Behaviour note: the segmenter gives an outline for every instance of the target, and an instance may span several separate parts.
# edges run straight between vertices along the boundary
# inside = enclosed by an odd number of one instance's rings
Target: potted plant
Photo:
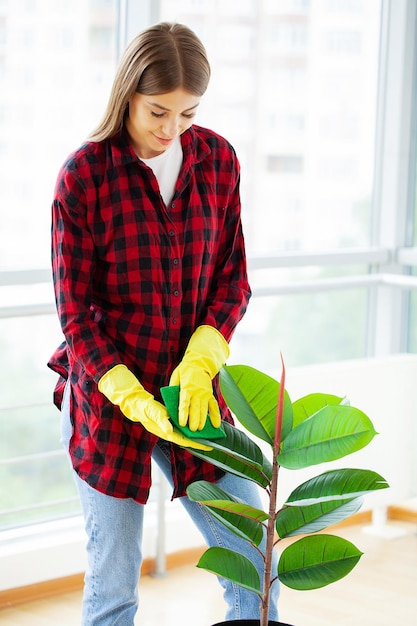
[[[330,470],[308,480],[292,491],[282,506],[278,506],[278,478],[280,469],[300,469],[342,458],[368,445],[376,433],[371,421],[360,409],[350,406],[346,399],[323,393],[313,393],[292,402],[285,388],[285,369],[283,361],[281,382],[247,365],[224,366],[220,373],[221,390],[230,410],[247,431],[264,442],[261,448],[243,431],[224,422],[225,439],[201,440],[213,448],[209,451],[191,450],[194,454],[225,470],[252,480],[265,490],[269,504],[267,512],[256,509],[225,492],[215,484],[199,481],[189,485],[187,492],[189,498],[200,503],[228,528],[256,547],[260,542],[260,526],[266,531],[266,547],[263,553],[264,569],[262,581],[251,562],[241,555],[219,547],[209,548],[198,561],[198,566],[252,590],[261,599],[259,621],[231,621],[223,623],[267,626],[275,622],[268,622],[270,588],[276,577],[283,584],[294,589],[309,590],[325,586],[346,576],[358,562],[362,554],[354,545],[345,539],[329,534],[317,533],[357,512],[365,494],[388,487],[386,480],[373,470],[347,468]],[[302,535],[281,552],[277,571],[271,571],[271,559],[274,549],[283,539]],[[270,460],[263,451],[264,443],[271,452]]]

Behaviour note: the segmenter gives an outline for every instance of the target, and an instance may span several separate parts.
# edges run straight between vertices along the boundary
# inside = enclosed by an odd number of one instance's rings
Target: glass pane
[[[2,485],[7,487],[3,490],[2,503],[0,514],[0,530],[63,517],[80,513],[80,507],[75,485],[67,458],[59,443],[59,415],[57,410],[50,404],[0,410],[0,421],[3,441],[8,445],[0,444],[0,480]]]
[[[197,121],[225,135],[235,145],[242,165],[242,198],[248,254],[367,245],[369,232],[380,0],[249,0],[212,3],[207,0],[161,0],[161,19],[174,19],[191,25],[206,43],[214,76]],[[81,143],[100,118],[106,104],[116,65],[117,0],[34,2],[0,2],[0,268],[49,266],[50,204],[57,171],[67,154]],[[62,338],[55,315],[0,320],[0,482],[6,486],[0,528],[54,518],[80,511],[70,469],[59,443],[59,414],[50,401],[56,376],[46,368],[46,361]],[[367,293],[365,289],[254,298],[234,340],[233,359],[263,369],[277,367],[281,350],[287,366],[362,356],[364,352]],[[326,276],[330,273],[311,269],[252,274],[253,287]],[[2,303],[46,302],[51,298],[50,286],[0,289]]]
[[[411,290],[409,296],[409,305],[408,336],[408,352],[417,353],[417,293],[415,290]],[[414,213],[412,222],[414,226],[413,246],[417,246],[417,168],[417,158],[416,160],[415,167],[414,190]],[[411,274],[417,277],[417,269],[412,269]]]
[[[359,358],[365,356],[365,343],[367,296],[366,290],[358,289],[338,292],[307,293],[288,296],[259,298],[253,301],[232,342],[232,357],[234,363],[245,363],[262,370],[280,370],[280,352],[287,366],[295,366],[336,361],[351,358]]]
[[[284,250],[320,249],[365,246],[369,244],[373,171],[380,14],[381,0],[273,0],[266,2],[191,2],[187,0],[161,0],[161,19],[181,21],[193,28],[206,45],[213,71],[212,81],[202,103],[197,122],[226,136],[235,146],[242,165],[242,200],[248,253],[271,253]]]
[[[34,2],[17,0],[0,3],[0,269],[50,267],[50,208],[57,172],[67,155],[79,145],[98,122],[104,110],[116,67],[116,44],[117,0]],[[79,513],[80,508],[69,464],[59,442],[59,413],[52,403],[52,393],[57,376],[46,368],[47,360],[62,339],[56,315],[0,319],[0,482],[7,488],[2,490],[0,529]],[[1,305],[14,306],[53,302],[51,285],[0,288]]]
[[[2,391],[0,403],[0,482],[3,486],[0,519],[0,529],[42,521],[80,512],[77,495],[69,464],[60,442],[60,413],[52,403],[52,394],[57,376],[46,367],[47,360],[61,340],[61,332],[55,315],[13,318],[0,320],[0,387]]]
[[[96,124],[103,113],[114,74],[116,59],[116,0],[33,2],[16,0],[0,4],[0,267],[49,267],[50,208],[57,171],[67,155],[81,143]]]
[[[417,353],[417,294],[415,291],[411,291],[409,297],[409,312],[408,335],[408,351],[412,353]],[[411,273],[416,277],[417,273],[415,270]]]
[[[0,498],[0,530],[78,514],[81,512],[79,501],[69,462],[60,443],[60,413],[53,404],[52,397],[57,375],[45,366],[49,358],[62,339],[57,316],[53,314],[36,316],[0,319],[0,483],[2,487]],[[16,302],[10,295],[10,289],[0,289],[0,298],[5,299],[5,292],[12,305]],[[156,500],[155,491],[158,487],[157,472],[154,472],[155,479],[150,500]],[[31,301],[31,289],[26,300]]]
[[[252,298],[247,313],[239,325],[232,341],[231,355],[234,363],[245,363],[262,370],[281,371],[280,356],[281,351],[287,367],[364,357],[366,348],[366,331],[368,296],[368,289],[361,287],[357,287],[344,290],[340,289],[307,291],[288,295],[264,296]],[[291,284],[296,285],[298,281],[343,277],[342,269],[315,270],[311,268],[307,274],[305,270],[275,270],[275,280],[271,282],[271,278],[253,281],[253,286],[255,294],[257,286]],[[355,275],[366,274],[366,268],[355,268]],[[352,268],[348,268],[344,274],[351,273]]]

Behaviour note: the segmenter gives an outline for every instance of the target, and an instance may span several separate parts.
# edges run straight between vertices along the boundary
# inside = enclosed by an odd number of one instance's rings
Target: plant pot
[[[235,620],[219,622],[211,626],[260,626],[260,620],[256,619],[243,619],[241,620]],[[269,621],[267,626],[293,626],[286,623],[274,621]]]

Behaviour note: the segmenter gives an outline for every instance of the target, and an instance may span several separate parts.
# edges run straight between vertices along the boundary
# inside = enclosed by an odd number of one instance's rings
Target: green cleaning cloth
[[[190,438],[207,439],[214,439],[225,438],[226,434],[221,426],[217,428],[213,427],[208,417],[205,425],[202,430],[192,431],[186,426],[180,426],[178,420],[179,390],[179,386],[173,386],[162,387],[160,391],[164,402],[171,419],[175,426],[186,436]]]

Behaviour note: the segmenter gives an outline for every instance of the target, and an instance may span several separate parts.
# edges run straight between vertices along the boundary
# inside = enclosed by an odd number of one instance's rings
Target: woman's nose
[[[179,120],[177,117],[165,120],[162,127],[165,134],[167,138],[172,138],[176,136],[178,134],[180,125]]]

